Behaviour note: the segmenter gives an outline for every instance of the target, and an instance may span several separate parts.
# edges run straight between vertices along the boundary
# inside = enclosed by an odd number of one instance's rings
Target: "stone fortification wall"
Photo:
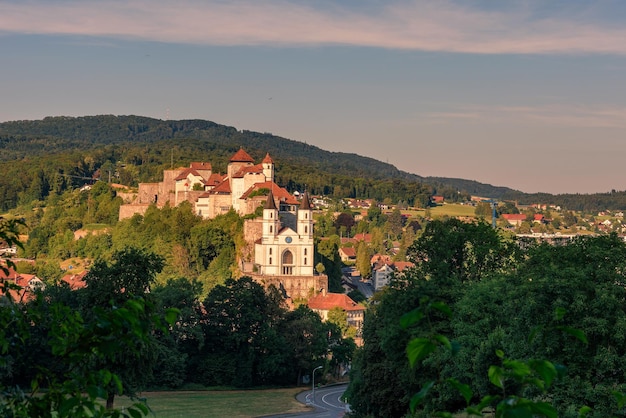
[[[138,188],[137,199],[134,203],[139,204],[148,204],[157,202],[160,202],[161,198],[159,191],[159,183],[140,183]]]
[[[253,274],[248,274],[253,280],[267,288],[272,284],[278,289],[285,292],[287,297],[294,299],[307,299],[320,292],[328,292],[328,276],[324,275],[306,276],[269,276]]]
[[[246,243],[245,247],[242,251],[242,259],[246,262],[252,263],[254,261],[255,241],[262,238],[262,229],[263,223],[261,218],[254,219],[248,219],[244,221],[244,239]],[[250,264],[250,268],[246,268],[246,271],[251,271],[252,264]]]
[[[120,206],[119,213],[119,220],[130,218],[136,213],[143,216],[147,210],[150,204],[126,204]]]

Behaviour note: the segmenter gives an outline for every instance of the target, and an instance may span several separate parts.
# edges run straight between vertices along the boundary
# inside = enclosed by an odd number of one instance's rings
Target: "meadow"
[[[286,413],[295,413],[307,411],[307,407],[296,400],[296,396],[304,388],[289,388],[285,389],[252,390],[240,391],[192,391],[170,392],[145,392],[140,395],[147,403],[156,418],[218,418],[227,417],[236,418],[255,417]],[[127,397],[116,398],[116,407],[121,408],[132,403]]]

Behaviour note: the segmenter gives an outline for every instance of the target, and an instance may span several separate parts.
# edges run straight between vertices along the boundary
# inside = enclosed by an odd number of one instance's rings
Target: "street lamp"
[[[312,404],[314,404],[315,400],[315,371],[322,368],[324,366],[319,366],[312,370]]]

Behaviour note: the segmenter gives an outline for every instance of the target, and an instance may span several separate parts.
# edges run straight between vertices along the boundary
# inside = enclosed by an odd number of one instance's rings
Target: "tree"
[[[372,271],[371,264],[371,259],[372,255],[368,247],[368,244],[361,240],[357,245],[356,254],[356,265],[359,270],[362,277],[369,277]]]
[[[87,319],[91,319],[95,308],[106,311],[115,311],[120,306],[139,297],[150,302],[146,305],[151,308],[141,313],[147,316],[146,320],[155,313],[151,310],[154,305],[150,291],[150,287],[154,282],[156,275],[163,268],[163,259],[154,254],[130,247],[124,250],[116,252],[112,255],[111,263],[101,259],[96,261],[85,278],[87,286],[79,291],[82,298],[82,312]],[[152,336],[148,339],[137,341],[132,353],[118,352],[113,356],[103,359],[100,367],[106,368],[121,376],[124,386],[124,392],[131,393],[149,381],[151,371],[156,359],[153,352],[154,340]],[[110,384],[107,388],[107,408],[112,409],[116,393],[120,392],[119,387]]]
[[[387,220],[387,226],[390,233],[395,237],[399,237],[402,233],[404,224],[404,220],[400,210],[397,206],[388,217]]]
[[[479,218],[484,220],[485,219],[490,219],[492,216],[492,211],[491,204],[487,202],[479,202],[476,206],[475,211],[475,215]]]
[[[408,250],[408,254],[411,261],[420,266],[425,274],[435,280],[440,280],[454,285],[459,283],[474,282],[479,280],[486,274],[502,269],[514,261],[517,247],[513,241],[506,240],[502,237],[488,223],[470,223],[462,222],[456,219],[451,219],[443,221],[436,220],[428,224],[423,233]]]
[[[289,363],[285,355],[281,354],[284,342],[276,343],[278,323],[283,317],[285,309],[283,302],[276,289],[266,293],[263,287],[248,277],[243,277],[237,280],[230,279],[223,285],[219,285],[211,290],[203,303],[206,314],[203,322],[204,336],[206,342],[196,369],[201,376],[202,382],[207,385],[224,385],[240,387],[249,387],[254,385],[274,383],[289,372]],[[273,362],[274,369],[264,365],[263,361]]]
[[[338,230],[343,230],[346,236],[350,236],[351,229],[355,224],[354,216],[349,213],[343,212],[338,215],[334,223],[335,228]]]

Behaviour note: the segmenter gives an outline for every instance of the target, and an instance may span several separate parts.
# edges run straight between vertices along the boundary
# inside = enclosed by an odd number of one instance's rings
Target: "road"
[[[308,412],[292,414],[275,415],[265,418],[292,418],[296,417],[301,418],[336,418],[343,417],[347,410],[347,405],[340,400],[347,387],[347,383],[341,385],[336,385],[316,388],[315,393],[315,399],[311,403],[311,390],[302,392],[297,395],[297,400],[314,408],[312,411]]]
[[[343,279],[347,282],[353,285],[368,299],[372,297],[374,292],[371,281],[367,282],[361,281],[361,276],[352,276],[355,267],[346,267],[342,269]]]

